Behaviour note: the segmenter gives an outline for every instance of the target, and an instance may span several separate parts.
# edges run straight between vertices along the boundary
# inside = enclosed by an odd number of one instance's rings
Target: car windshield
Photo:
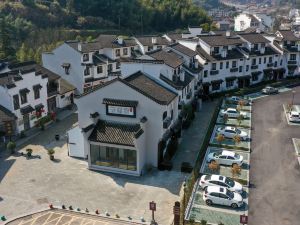
[[[231,187],[234,187],[234,181],[232,179],[228,178],[226,178],[225,181],[225,183]]]
[[[211,175],[206,175],[204,179],[205,180],[210,180],[211,179]]]
[[[237,129],[236,128],[236,133],[239,134],[241,134],[241,130]]]
[[[234,157],[237,159],[241,158],[240,157],[240,155],[236,153],[235,152]]]
[[[217,153],[212,154],[215,156],[220,156],[221,154],[221,152],[217,152]]]
[[[232,199],[234,198],[234,193],[228,190],[226,191],[226,195]]]

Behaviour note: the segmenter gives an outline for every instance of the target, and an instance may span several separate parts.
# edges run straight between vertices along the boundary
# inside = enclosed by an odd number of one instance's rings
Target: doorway
[[[30,128],[30,123],[29,114],[26,114],[24,115],[23,116],[24,130],[29,130]]]

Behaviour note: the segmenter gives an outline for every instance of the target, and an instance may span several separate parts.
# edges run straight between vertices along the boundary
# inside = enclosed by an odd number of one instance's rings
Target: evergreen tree
[[[0,58],[14,58],[15,56],[15,51],[11,43],[11,36],[10,38],[11,32],[10,27],[3,18],[0,18]]]
[[[22,43],[21,47],[17,52],[16,54],[17,58],[18,61],[22,62],[26,61],[27,51],[27,49],[24,43]]]
[[[75,10],[74,4],[74,0],[66,0],[66,9],[68,13],[73,13]]]

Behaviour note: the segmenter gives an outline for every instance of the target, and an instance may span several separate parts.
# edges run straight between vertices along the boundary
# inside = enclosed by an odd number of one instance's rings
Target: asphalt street
[[[249,216],[249,225],[295,225],[300,224],[300,167],[297,160],[292,140],[292,138],[300,138],[300,126],[292,126],[287,124],[283,109],[283,105],[292,101],[292,92],[287,92],[255,100],[253,104],[252,125],[252,142],[251,146],[252,150],[251,158],[250,181],[251,182],[249,203],[250,207]],[[294,99],[294,103],[300,105],[300,87],[294,88],[296,92]]]

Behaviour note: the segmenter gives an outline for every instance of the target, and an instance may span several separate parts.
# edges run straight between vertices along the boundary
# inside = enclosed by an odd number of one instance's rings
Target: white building
[[[160,84],[159,82],[141,72],[138,72],[123,79],[116,78],[103,84],[76,98],[75,101],[78,107],[79,119],[79,125],[83,138],[83,143],[82,154],[88,158],[88,164],[90,169],[140,176],[146,168],[152,166],[157,168],[163,160],[166,151],[166,147],[176,131],[178,112],[178,97],[176,93]],[[72,153],[72,145],[70,145],[70,150]],[[77,147],[74,151],[78,151]]]
[[[143,36],[135,38],[139,50],[143,55],[149,52],[154,51],[165,48],[169,43],[169,42],[165,37],[155,36]]]
[[[43,53],[42,58],[44,67],[57,74],[70,83],[75,86],[78,92],[82,93],[92,87],[112,79],[120,74],[120,64],[119,60],[122,58],[129,58],[137,45],[133,39],[125,39],[121,36],[118,37],[114,35],[100,35],[94,42],[84,42],[72,41],[66,42],[55,49],[50,53]]]
[[[177,54],[171,48],[167,48],[163,50],[152,51],[138,59],[123,60],[121,64],[122,76],[126,77],[138,71],[141,71],[149,76],[154,78],[164,86],[176,92],[179,96],[179,101],[180,105],[185,104],[191,102],[194,97],[195,93],[195,87],[197,87],[198,76],[199,72],[196,68],[194,72],[197,75],[193,75],[192,72],[185,72],[189,69],[184,69],[184,57]],[[191,71],[197,63],[194,61],[187,61],[195,64],[188,65],[187,67],[191,66],[190,69]]]
[[[241,13],[235,17],[235,21],[234,30],[237,31],[243,31],[249,28],[256,28],[262,31],[271,31],[272,29],[274,20],[273,19],[271,16],[264,14],[260,14],[256,13],[256,14],[245,13]]]
[[[14,131],[13,133],[15,134],[28,130],[36,125],[36,121],[40,118],[47,115],[48,111],[47,104],[47,86],[48,80],[47,76],[43,74],[36,70],[35,64],[28,63],[8,65],[6,72],[0,74],[0,104],[4,107],[14,115],[15,115],[15,124],[12,124]]]

